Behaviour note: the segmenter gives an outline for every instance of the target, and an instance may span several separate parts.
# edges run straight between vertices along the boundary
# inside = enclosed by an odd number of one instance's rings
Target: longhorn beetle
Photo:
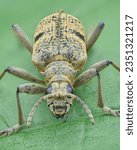
[[[85,34],[83,28],[79,20],[75,17],[66,13],[62,10],[43,18],[38,25],[34,34],[34,43],[33,48],[27,36],[20,27],[20,26],[16,24],[12,26],[14,32],[26,49],[31,53],[32,57],[32,62],[40,73],[42,74],[43,80],[37,78],[27,71],[23,69],[15,67],[9,67],[4,70],[0,75],[1,80],[5,74],[5,73],[9,73],[22,79],[32,82],[18,86],[16,93],[18,113],[18,123],[14,126],[10,128],[0,131],[0,136],[4,136],[12,134],[16,132],[20,129],[22,125],[27,124],[27,127],[30,127],[32,118],[34,113],[36,109],[42,101],[46,101],[49,108],[53,115],[58,118],[62,118],[66,121],[67,114],[74,100],[76,100],[84,109],[89,117],[91,123],[94,124],[94,119],[92,114],[90,110],[84,101],[74,94],[74,89],[86,83],[90,80],[95,76],[97,76],[98,84],[98,99],[97,106],[101,108],[104,112],[113,116],[119,116],[120,113],[119,110],[114,110],[110,108],[105,106],[102,96],[100,76],[100,71],[101,71],[111,64],[116,70],[120,71],[120,68],[116,64],[109,60],[103,60],[98,62],[94,64],[87,70],[78,76],[77,74],[84,66],[87,60],[87,53],[96,41],[104,27],[104,23],[100,22],[94,30],[86,43]],[[44,94],[35,104],[29,113],[27,121],[25,122],[20,102],[19,93],[36,94]]]

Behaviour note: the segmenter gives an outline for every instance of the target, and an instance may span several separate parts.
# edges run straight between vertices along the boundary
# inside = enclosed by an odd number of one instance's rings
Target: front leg
[[[25,120],[23,114],[21,105],[19,95],[19,93],[35,94],[44,94],[44,96],[47,92],[47,89],[38,85],[34,84],[32,84],[28,83],[30,84],[25,84],[21,85],[18,87],[17,88],[16,95],[17,101],[18,117],[18,123],[12,127],[4,130],[2,131],[0,131],[0,136],[5,136],[15,133],[25,124]]]
[[[106,114],[110,114],[114,116],[119,116],[120,114],[119,110],[113,110],[110,108],[105,106],[102,96],[102,92],[101,85],[100,75],[99,72],[104,69],[110,64],[116,69],[119,71],[120,71],[120,69],[117,65],[112,62],[108,60],[104,60],[102,61],[101,61],[91,66],[88,70],[84,72],[76,78],[74,85],[74,88],[82,85],[86,83],[90,80],[95,76],[97,76],[98,84],[98,99],[97,106],[101,108],[102,108],[103,112],[108,113]]]
[[[33,76],[32,74],[25,70],[21,68],[15,67],[9,67],[6,69],[1,73],[0,74],[0,81],[2,79],[6,72],[10,73],[10,74],[22,79],[32,82],[41,83],[41,84],[45,84],[45,81],[37,78],[38,77]]]

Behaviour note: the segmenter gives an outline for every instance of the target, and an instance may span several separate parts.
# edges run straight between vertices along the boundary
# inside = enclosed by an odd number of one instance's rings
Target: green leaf
[[[7,0],[3,1],[0,1],[0,16],[1,20],[0,31],[0,73],[8,66],[14,66],[23,68],[31,72],[35,75],[41,77],[31,62],[31,57],[29,53],[18,41],[12,31],[11,25],[15,23],[19,24],[27,34],[31,41],[33,41],[33,34],[38,23],[42,18],[52,13],[62,9],[66,12],[79,18],[84,27],[88,37],[90,34],[91,29],[95,28],[97,24],[102,20],[105,24],[105,28],[96,43],[88,54],[88,60],[84,70],[96,62],[105,59],[111,60],[118,64],[119,64],[119,55],[120,43],[119,34],[120,30],[119,25],[119,0],[112,1],[106,0],[93,1],[95,0],[68,0],[70,1],[60,0],[56,1],[52,0],[47,0],[31,1],[25,0],[21,1],[17,0]],[[95,123],[94,127],[90,122],[88,116],[79,104],[75,102],[74,103],[69,113],[68,119],[65,124],[61,119],[58,120],[51,115],[45,103],[42,103],[36,111],[35,115],[32,121],[32,125],[29,129],[25,128],[22,129],[17,133],[8,137],[0,138],[0,150],[66,150],[64,149],[73,150],[92,150],[90,149],[99,150],[119,150],[120,144],[119,117],[115,117],[104,115],[100,109],[96,107],[97,95],[97,79],[95,78],[88,83],[76,89],[75,93],[85,101],[91,110],[94,116]],[[7,73],[1,81],[0,79],[0,130],[13,126],[17,121],[16,95],[15,95],[16,87],[21,84],[26,82],[26,81],[19,79],[8,74]],[[102,87],[104,100],[106,105],[112,108],[119,109],[119,73],[111,67],[108,67],[107,69],[101,72]],[[40,96],[30,96],[23,94],[21,97],[21,101],[24,113],[26,117],[34,104]]]

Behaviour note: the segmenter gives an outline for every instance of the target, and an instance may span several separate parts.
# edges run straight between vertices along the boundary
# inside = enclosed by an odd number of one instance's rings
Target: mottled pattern
[[[2,131],[0,131],[0,136],[6,136],[14,133],[18,131],[25,122],[25,121],[20,101],[20,93],[35,94],[45,94],[34,105],[32,109],[29,114],[27,121],[27,127],[30,127],[32,118],[35,111],[42,101],[46,101],[49,108],[53,115],[57,118],[61,118],[66,121],[68,113],[73,103],[73,100],[75,100],[84,108],[87,113],[92,124],[94,124],[94,119],[92,113],[84,101],[74,94],[74,88],[82,85],[86,83],[90,80],[95,76],[97,76],[98,86],[98,99],[97,106],[101,108],[105,113],[115,116],[119,116],[120,114],[119,110],[114,110],[106,106],[105,106],[102,95],[101,81],[99,72],[106,68],[110,64],[116,69],[120,72],[120,68],[114,63],[112,61],[106,60],[101,61],[94,64],[87,70],[81,74],[77,78],[76,76],[77,72],[81,70],[85,64],[87,59],[87,52],[93,45],[99,36],[104,26],[104,23],[100,22],[91,35],[87,43],[85,41],[85,35],[81,24],[78,19],[71,15],[67,14],[62,11],[60,11],[43,19],[38,25],[35,32],[34,37],[34,44],[33,48],[27,36],[23,31],[18,24],[12,26],[13,30],[22,43],[29,51],[32,55],[32,61],[44,78],[44,80],[37,78],[27,71],[23,69],[15,67],[9,67],[3,71],[0,75],[0,80],[2,79],[6,72],[25,80],[41,84],[44,84],[44,87],[37,84],[31,83],[24,84],[17,87],[16,93],[18,113],[18,123],[13,126]]]
[[[46,82],[50,82],[48,83],[55,81],[59,82],[60,81],[66,81],[72,83],[73,83],[75,79],[75,75],[77,72],[78,71],[74,70],[73,66],[69,63],[65,61],[55,61],[46,66],[46,72],[41,73],[44,75]]]
[[[40,71],[45,71],[46,66],[50,63],[56,61],[65,61],[69,63],[73,66],[75,70],[81,70],[85,63],[87,58],[86,47],[85,40],[85,36],[83,28],[79,20],[73,16],[70,15],[63,12],[64,11],[60,11],[58,12],[53,14],[41,20],[36,29],[34,36],[34,41],[35,41],[33,49],[32,61]]]

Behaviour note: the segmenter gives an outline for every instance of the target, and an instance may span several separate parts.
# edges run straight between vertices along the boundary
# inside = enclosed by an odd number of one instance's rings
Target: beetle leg
[[[6,69],[1,73],[0,74],[0,79],[2,79],[6,72],[7,72],[22,79],[33,82],[44,84],[46,82],[44,80],[38,79],[38,78],[34,76],[30,73],[27,71],[21,68],[15,67],[9,67]]]
[[[87,70],[81,74],[76,78],[73,87],[74,85],[74,88],[78,86],[80,86],[86,83],[90,80],[95,76],[97,75],[97,71],[99,72],[106,68],[107,67],[111,64],[113,67],[119,71],[120,71],[120,68],[115,64],[111,61],[107,60],[103,60],[94,64]]]
[[[22,110],[19,96],[19,93],[35,94],[46,94],[47,89],[43,87],[39,87],[41,86],[34,84],[30,84],[31,83],[27,84],[24,84],[17,87],[16,95],[17,101],[18,117],[18,123],[11,128],[6,129],[2,131],[0,131],[0,136],[6,136],[17,132],[25,123],[25,119],[24,119]]]
[[[0,131],[0,137],[2,137],[10,135],[17,132],[21,127],[21,126],[18,122],[17,124],[10,128],[8,128],[4,130]]]
[[[87,45],[86,48],[87,46],[87,51],[92,47],[98,38],[104,27],[104,23],[102,22],[100,22],[95,29],[91,35],[88,41],[87,40]]]
[[[101,82],[99,73],[97,70],[98,87],[98,99],[97,106],[101,108],[102,108],[103,112],[106,112],[104,113],[109,114],[113,116],[120,116],[120,111],[118,110],[114,110],[110,108],[105,106],[104,103],[102,95]]]
[[[18,38],[24,46],[26,49],[27,47],[27,49],[31,54],[33,50],[31,43],[30,42],[30,41],[27,36],[18,24],[14,24],[16,25],[12,25],[13,30]]]
[[[99,72],[104,69],[110,64],[116,69],[119,71],[120,71],[120,69],[117,65],[112,62],[108,60],[104,60],[102,61],[101,61],[91,66],[88,70],[84,72],[76,78],[74,85],[74,88],[78,86],[80,86],[86,83],[90,80],[95,76],[97,76],[98,82],[98,101],[97,105],[101,108],[102,108],[103,112],[107,112],[105,113],[110,114],[114,116],[119,116],[120,112],[117,110],[112,110],[112,109],[105,106],[103,100],[102,95],[101,84]]]

